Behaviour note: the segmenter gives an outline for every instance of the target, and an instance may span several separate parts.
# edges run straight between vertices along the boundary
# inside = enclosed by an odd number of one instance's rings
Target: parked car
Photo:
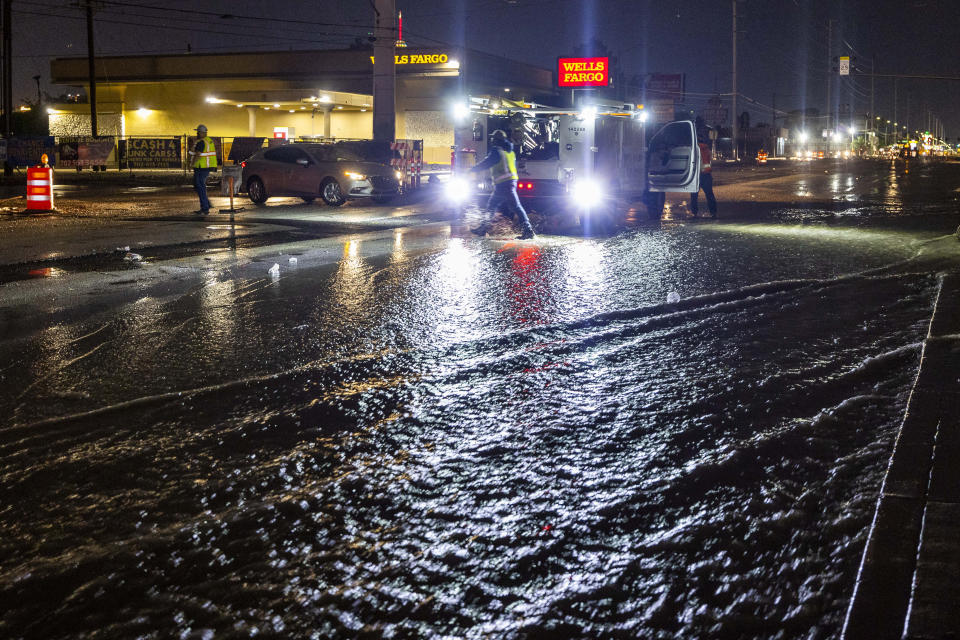
[[[299,197],[308,203],[319,197],[330,206],[342,206],[348,199],[370,198],[379,203],[389,202],[399,191],[399,173],[389,166],[375,162],[365,161],[352,151],[329,144],[305,143],[293,143],[259,150],[242,163],[242,185],[252,202],[262,205],[269,197],[288,196]]]

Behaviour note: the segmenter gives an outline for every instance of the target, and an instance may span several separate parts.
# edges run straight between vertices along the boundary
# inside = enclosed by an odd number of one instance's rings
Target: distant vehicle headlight
[[[402,173],[398,170],[394,172],[395,177],[397,181],[402,181]]]
[[[366,180],[366,175],[353,172],[347,171],[343,174],[352,180],[359,181]]]

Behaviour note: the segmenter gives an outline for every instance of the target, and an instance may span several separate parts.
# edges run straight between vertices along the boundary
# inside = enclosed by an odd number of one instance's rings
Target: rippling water
[[[827,638],[838,634],[885,465],[906,401],[938,287],[934,269],[915,261],[930,234],[792,226],[730,224],[643,229],[605,240],[552,240],[520,245],[451,238],[439,252],[408,252],[400,232],[389,256],[367,256],[362,242],[347,242],[338,265],[287,271],[277,281],[213,272],[184,295],[148,295],[121,309],[95,309],[89,318],[22,329],[2,344],[6,367],[0,405],[11,420],[0,431],[0,602],[0,635],[11,637],[339,637],[634,637]]]

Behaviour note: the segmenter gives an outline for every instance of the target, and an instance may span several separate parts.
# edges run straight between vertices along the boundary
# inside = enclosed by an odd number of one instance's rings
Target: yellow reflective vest
[[[491,168],[491,172],[494,184],[496,184],[512,180],[517,182],[518,178],[518,172],[516,166],[516,156],[515,152],[510,152],[497,148],[501,160]]]
[[[205,137],[200,139],[203,144],[203,151],[197,154],[192,167],[196,169],[213,168],[217,168],[217,163],[216,148],[213,140],[209,137]]]

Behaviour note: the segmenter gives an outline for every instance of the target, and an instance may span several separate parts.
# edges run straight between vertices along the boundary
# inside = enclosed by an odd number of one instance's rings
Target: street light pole
[[[871,128],[873,124],[873,119],[876,115],[874,111],[874,99],[875,95],[874,91],[875,81],[875,55],[871,57],[871,77],[870,100],[870,104]]]
[[[739,161],[738,131],[737,96],[737,0],[732,0],[732,112],[733,122],[732,131],[734,160]]]
[[[3,24],[2,28],[3,34],[3,42],[2,51],[3,59],[2,63],[3,89],[3,95],[2,106],[4,114],[4,120],[3,133],[6,138],[10,138],[12,134],[12,113],[13,109],[12,88],[12,39],[11,10],[12,0],[3,0]]]
[[[395,45],[397,38],[394,31],[395,9],[395,0],[374,0],[373,5],[375,14],[374,47],[373,118],[373,136],[375,140],[394,142],[396,136],[396,104],[395,100],[396,82]]]
[[[831,18],[828,22],[827,45],[827,50],[828,56],[827,60],[828,64],[827,72],[826,99],[826,106],[825,113],[827,116],[827,129],[833,129],[833,111],[831,101],[831,92],[833,80],[832,51],[832,25],[833,21]]]
[[[88,49],[88,62],[89,90],[88,94],[90,105],[91,127],[91,134],[94,138],[98,136],[97,108],[96,103],[96,84],[94,54],[94,42],[93,13],[92,0],[86,0],[85,6],[86,14],[87,39]]]

